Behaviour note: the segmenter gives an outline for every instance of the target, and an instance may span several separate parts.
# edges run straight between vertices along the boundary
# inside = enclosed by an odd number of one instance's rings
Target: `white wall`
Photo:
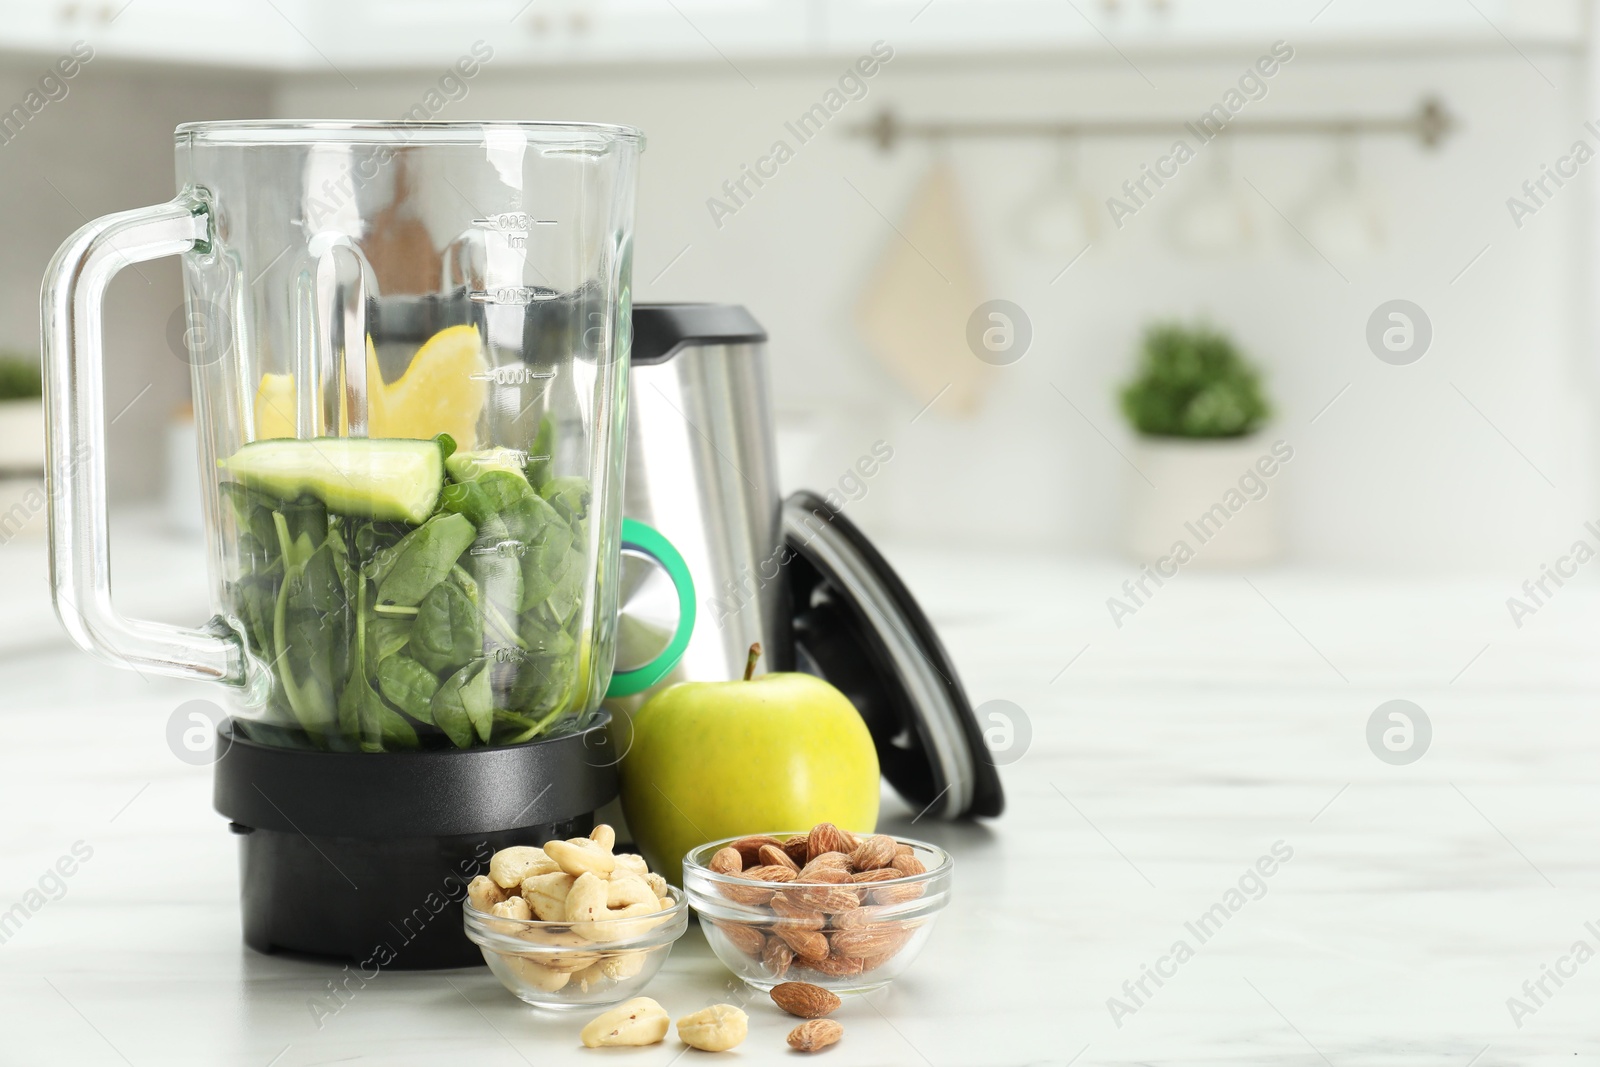
[[[39,287],[49,260],[61,242],[86,221],[103,214],[163,202],[175,195],[172,136],[176,124],[194,119],[262,114],[267,100],[266,79],[130,67],[97,58],[68,83],[68,95],[45,106],[11,142],[0,146],[0,203],[5,203],[5,255],[0,257],[0,346],[35,354],[39,348]],[[164,475],[161,447],[167,421],[188,398],[188,366],[169,345],[168,322],[180,303],[181,287],[176,259],[124,270],[110,289],[106,314],[106,404],[109,426],[108,487],[114,500],[144,499],[160,492]],[[6,108],[20,100],[57,57],[11,57],[0,60],[0,100]]]
[[[1185,62],[1137,56],[1154,89],[1120,60],[1066,63],[1038,57],[934,62],[903,55],[719,231],[704,203],[835,81],[846,59],[739,65],[753,87],[727,66],[484,72],[440,118],[559,117],[636,122],[651,135],[641,189],[636,278],[641,299],[712,299],[745,302],[770,328],[778,398],[787,426],[810,425],[810,451],[789,456],[795,481],[826,488],[880,436],[897,452],[852,512],[879,537],[1115,552],[1129,476],[1122,459],[1053,391],[1053,382],[1124,452],[1132,444],[1112,401],[1142,324],[1152,316],[1204,314],[1232,331],[1269,368],[1281,433],[1299,449],[1278,490],[1288,510],[1291,558],[1307,563],[1524,571],[1572,539],[1597,511],[1592,491],[1593,405],[1586,332],[1590,167],[1518,231],[1504,201],[1583,132],[1579,58],[1566,53],[1497,51],[1366,59],[1301,51],[1250,114],[1400,111],[1437,92],[1463,123],[1436,154],[1403,140],[1369,141],[1360,150],[1365,183],[1380,194],[1390,242],[1380,258],[1335,262],[1345,282],[1258,201],[1253,208],[1263,238],[1254,252],[1209,262],[1176,255],[1165,238],[1166,216],[1200,172],[1193,167],[1120,232],[1109,232],[1054,286],[1063,259],[1029,252],[1014,237],[1014,213],[1052,167],[1053,145],[991,141],[951,144],[988,293],[1022,304],[1034,323],[1033,349],[1014,367],[984,368],[989,398],[974,419],[960,419],[938,404],[911,426],[928,397],[911,395],[866,351],[851,322],[854,304],[881,251],[900,239],[876,211],[896,221],[932,154],[915,145],[885,157],[841,129],[889,104],[911,117],[1187,115],[1217,99],[1253,52]],[[11,253],[0,268],[0,343],[35,343],[37,283],[50,253],[82,218],[171,195],[170,130],[179,120],[226,115],[387,116],[405,110],[436,80],[433,73],[360,74],[355,92],[338,76],[281,78],[272,93],[260,78],[137,71],[93,63],[0,157]],[[184,394],[185,368],[168,347],[166,323],[177,302],[176,270],[156,263],[118,281],[111,302],[108,408],[116,410],[152,386],[113,427],[112,490],[125,498],[156,492],[160,427]],[[1300,139],[1239,143],[1233,169],[1288,211],[1330,165],[1327,143]],[[1396,369],[1373,359],[1361,336],[1372,307],[1397,295],[1420,302],[1435,322],[1435,347],[1419,364]],[[1102,199],[1161,148],[1163,140],[1089,143],[1079,154],[1083,187]],[[0,70],[1,99],[19,97],[47,60],[9,59]],[[1313,426],[1307,423],[1347,382],[1351,388]],[[1485,244],[1490,250],[1452,284]]]
[[[1281,485],[1294,561],[1414,569],[1524,568],[1573,538],[1594,510],[1592,381],[1579,339],[1587,295],[1584,228],[1593,167],[1517,231],[1503,201],[1581,135],[1581,63],[1575,54],[1507,49],[1416,57],[1355,58],[1300,51],[1250,114],[1396,113],[1435,92],[1461,120],[1461,130],[1437,153],[1397,138],[1361,146],[1362,179],[1380,195],[1389,238],[1381,257],[1335,263],[1344,281],[1257,199],[1252,208],[1263,239],[1255,252],[1212,261],[1182,258],[1168,246],[1163,216],[1184,192],[1177,183],[1052,285],[1066,259],[1026,252],[1011,232],[1017,205],[1041,183],[1055,156],[1051,144],[988,141],[951,144],[989,294],[1022,304],[1035,326],[1033,349],[1017,365],[990,369],[988,403],[970,420],[935,408],[911,426],[928,397],[908,395],[865,349],[851,323],[853,304],[881,249],[899,239],[873,207],[895,220],[931,158],[924,146],[885,156],[839,129],[889,104],[911,117],[1190,115],[1215,101],[1257,51],[1194,61],[1139,57],[1151,85],[1120,60],[1068,63],[1040,58],[935,62],[902,56],[719,231],[704,203],[832,84],[846,60],[767,64],[720,65],[668,70],[487,71],[440,118],[560,118],[634,122],[651,137],[641,185],[635,276],[640,299],[708,299],[746,303],[771,331],[778,401],[790,424],[803,413],[822,429],[800,475],[814,487],[829,484],[879,436],[892,442],[897,454],[853,512],[878,536],[1094,552],[1117,551],[1128,472],[1121,458],[1050,387],[1055,384],[1123,451],[1132,443],[1112,399],[1144,321],[1157,316],[1202,314],[1231,330],[1268,369],[1280,416],[1275,430],[1298,450]],[[426,88],[430,75],[363,75],[355,92],[335,76],[284,81],[274,107],[282,117],[381,116],[399,113]],[[1331,146],[1312,138],[1239,143],[1234,170],[1287,212],[1330,167]],[[1369,312],[1394,296],[1418,301],[1434,320],[1433,350],[1409,368],[1380,364],[1362,340]],[[1091,143],[1081,153],[1082,184],[1101,200],[1165,144],[1164,139]],[[1348,382],[1350,390],[1312,426],[1308,422]],[[1452,283],[1485,244],[1490,251]]]

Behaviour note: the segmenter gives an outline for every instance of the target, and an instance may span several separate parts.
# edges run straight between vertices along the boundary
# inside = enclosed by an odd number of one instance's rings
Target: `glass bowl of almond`
[[[589,837],[546,842],[542,847],[519,846],[498,851],[490,860],[489,873],[471,881],[463,908],[466,934],[481,950],[487,965],[504,986],[524,1002],[550,1010],[575,1010],[615,1004],[635,996],[659,971],[676,940],[687,930],[688,910],[685,894],[648,869],[642,856],[613,852],[614,832],[602,824]]]
[[[765,991],[784,981],[804,981],[841,994],[865,993],[883,987],[899,976],[919,953],[951,892],[952,858],[933,844],[881,834],[855,835],[826,822],[806,831],[765,834],[711,842],[690,852],[684,859],[684,888],[716,956],[747,984]]]

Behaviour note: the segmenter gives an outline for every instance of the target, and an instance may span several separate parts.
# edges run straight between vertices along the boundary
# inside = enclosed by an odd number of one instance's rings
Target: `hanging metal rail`
[[[958,138],[1110,138],[1193,134],[1205,142],[1223,134],[1234,136],[1339,135],[1396,135],[1413,137],[1426,148],[1435,149],[1456,126],[1456,120],[1437,98],[1425,98],[1411,114],[1391,116],[1360,116],[1296,117],[1217,120],[1213,111],[1185,121],[1160,119],[1048,120],[962,120],[906,121],[887,108],[871,121],[850,127],[849,134],[874,140],[881,151],[890,152],[905,140],[940,140]]]

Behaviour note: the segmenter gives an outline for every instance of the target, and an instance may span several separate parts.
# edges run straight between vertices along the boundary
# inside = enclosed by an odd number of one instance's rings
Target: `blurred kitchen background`
[[[21,104],[79,40],[93,56],[0,145],[6,252],[0,260],[0,347],[36,353],[39,280],[55,247],[84,220],[173,195],[172,128],[182,121],[237,117],[336,118],[565,119],[633,123],[647,132],[637,223],[635,299],[741,302],[768,328],[787,487],[843,488],[851,516],[886,543],[1115,559],[1129,573],[1129,516],[1144,491],[1140,446],[1116,400],[1149,322],[1174,318],[1216,326],[1262,369],[1274,414],[1257,454],[1280,437],[1296,450],[1270,487],[1282,530],[1276,559],[1311,568],[1528,574],[1578,536],[1595,510],[1594,165],[1530,200],[1523,188],[1583,142],[1599,148],[1594,11],[1579,0],[496,0],[111,0],[7,5],[0,23],[0,105]],[[120,513],[157,514],[174,492],[181,524],[186,380],[177,264],[168,259],[119,274],[107,309],[110,490]],[[1175,134],[896,136],[887,148],[861,128],[876,123],[1169,123],[1174,132],[1221,100],[1274,44],[1292,52],[1236,117],[1239,132],[1206,149],[1135,213],[1114,221],[1106,202],[1167,150]],[[984,300],[1014,303],[1032,337],[1021,357],[997,366],[975,357],[958,331]],[[1432,326],[1426,355],[1405,366],[1379,360],[1366,339],[1374,310],[1395,299],[1414,302]],[[805,144],[789,129],[876,45],[892,52]],[[794,155],[740,199],[724,191],[782,139]],[[894,458],[858,490],[850,468],[881,439]],[[0,553],[42,554],[41,512]],[[479,42],[493,50],[469,79],[450,69]],[[1429,100],[1446,129],[1429,138],[1414,120]],[[1295,128],[1290,120],[1348,120],[1356,129]],[[1257,136],[1246,125],[1280,119],[1290,126]]]

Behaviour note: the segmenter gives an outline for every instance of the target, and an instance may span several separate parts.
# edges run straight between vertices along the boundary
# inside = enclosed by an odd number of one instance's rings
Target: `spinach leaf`
[[[380,661],[377,673],[378,688],[384,697],[405,713],[432,726],[434,722],[430,705],[439,687],[439,683],[433,672],[409,656],[394,655]]]
[[[419,743],[415,730],[402,716],[387,706],[370,685],[364,672],[356,671],[351,673],[340,699],[339,714],[341,726],[347,736],[358,738],[361,751],[376,752],[416,749]]]
[[[312,583],[320,581],[318,575],[332,575],[332,566],[314,571],[310,580],[306,579],[309,555],[303,561],[289,565],[277,595],[273,617],[273,644],[277,651],[277,675],[294,718],[308,734],[320,740],[336,728],[334,659],[336,639],[330,642],[324,613],[316,611],[311,601],[326,599],[326,590],[312,591]],[[274,513],[286,561],[296,557],[303,549],[288,532],[287,520],[282,513]]]
[[[482,652],[483,638],[481,616],[458,581],[440,581],[423,599],[419,607],[409,644],[410,655],[416,662],[434,672],[448,673],[464,665]]]
[[[440,509],[446,513],[463,515],[476,526],[482,526],[495,517],[495,503],[476,480],[448,484],[441,492]]]
[[[527,479],[534,489],[541,492],[551,479],[551,467],[554,445],[554,421],[549,415],[541,416],[539,426],[529,451],[529,459],[524,469]]]
[[[366,633],[366,664],[369,674],[374,673],[382,661],[407,649],[413,631],[414,621],[409,617],[386,617],[370,613],[365,623]]]
[[[460,514],[438,514],[400,540],[378,564],[377,598],[380,603],[404,606],[417,606],[425,595],[449,574],[457,559],[476,539],[476,527]]]
[[[590,487],[586,478],[566,476],[552,479],[542,490],[542,496],[554,506],[563,516],[572,520],[583,520],[587,518],[591,497]]]
[[[487,742],[493,720],[493,694],[486,662],[477,661],[459,669],[439,687],[430,704],[433,720],[460,749],[472,746],[474,733],[483,741]]]

